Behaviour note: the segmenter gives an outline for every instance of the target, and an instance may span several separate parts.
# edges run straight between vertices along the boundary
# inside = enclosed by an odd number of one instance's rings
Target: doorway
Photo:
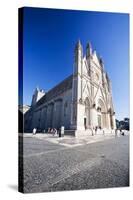
[[[84,123],[85,131],[87,127],[86,124],[86,118],[84,118]]]
[[[103,126],[101,124],[101,115],[98,114],[98,127],[99,127]]]

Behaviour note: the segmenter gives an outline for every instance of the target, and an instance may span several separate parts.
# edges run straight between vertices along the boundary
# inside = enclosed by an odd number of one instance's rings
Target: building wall
[[[107,129],[115,129],[116,127],[115,122],[115,118],[113,105],[112,98],[111,83],[106,72],[104,68],[104,64],[101,58],[98,57],[96,51],[92,51],[91,47],[89,44],[87,47],[87,54],[83,56],[83,49],[81,44],[79,40],[76,46],[75,51],[74,73],[73,80],[73,89],[72,94],[73,92],[72,101],[72,121],[71,128],[78,131],[81,130],[81,131],[92,128],[95,128],[96,126]]]
[[[46,103],[43,104],[36,108],[32,110],[32,118],[29,130],[30,128],[30,133],[33,129],[34,128],[36,128],[41,131],[46,130],[49,128],[55,128],[59,129],[62,125],[63,127],[64,125],[65,129],[70,129],[71,111],[71,104],[72,94],[72,90],[70,89],[55,98],[54,98]],[[29,118],[29,116],[25,117],[28,118]]]
[[[92,51],[91,45],[87,44],[86,50],[86,54],[83,56],[83,49],[79,40],[76,45],[74,54],[75,54],[74,66],[72,79],[72,88],[66,89],[67,88],[65,84],[64,85],[56,86],[56,95],[51,93],[51,98],[47,101],[42,102],[39,106],[33,106],[26,118],[27,120],[29,117],[28,129],[33,130],[35,127],[41,130],[51,128],[55,128],[59,129],[62,125],[67,129],[78,131],[84,131],[91,128],[99,127],[109,129],[116,129],[115,120],[115,116],[112,98],[112,92],[111,83],[106,72],[104,68],[104,64],[101,58],[98,57],[96,51]],[[68,84],[71,82],[64,82]],[[38,96],[38,93],[35,95]],[[35,91],[38,92],[38,90]]]
[[[39,90],[39,88],[36,88],[32,97],[32,100],[31,105],[34,106],[45,94],[46,93],[42,90]]]

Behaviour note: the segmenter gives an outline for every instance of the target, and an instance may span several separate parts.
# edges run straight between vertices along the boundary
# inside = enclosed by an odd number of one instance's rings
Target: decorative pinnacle
[[[92,46],[90,41],[88,42],[86,47],[90,49],[92,49]]]
[[[76,45],[76,48],[82,48],[81,42],[80,39],[79,39]]]
[[[39,87],[37,85],[36,87],[36,91],[39,91]]]
[[[89,41],[86,46],[86,56],[87,58],[91,56],[92,52],[92,47],[90,41]]]
[[[103,57],[99,57],[100,64],[103,65],[104,63],[103,59],[101,58]]]
[[[81,46],[81,42],[79,38],[78,42],[78,46]]]

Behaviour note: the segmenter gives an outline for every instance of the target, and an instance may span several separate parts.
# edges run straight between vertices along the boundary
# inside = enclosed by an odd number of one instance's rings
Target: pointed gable
[[[101,67],[98,56],[95,50],[92,55],[92,58],[94,62],[97,66]]]

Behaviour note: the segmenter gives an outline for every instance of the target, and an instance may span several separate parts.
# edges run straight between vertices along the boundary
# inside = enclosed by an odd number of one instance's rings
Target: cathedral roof
[[[36,106],[40,106],[40,105],[49,101],[61,94],[66,91],[72,88],[72,85],[73,75],[71,75],[64,80],[58,84],[53,88],[46,93],[36,104]]]

